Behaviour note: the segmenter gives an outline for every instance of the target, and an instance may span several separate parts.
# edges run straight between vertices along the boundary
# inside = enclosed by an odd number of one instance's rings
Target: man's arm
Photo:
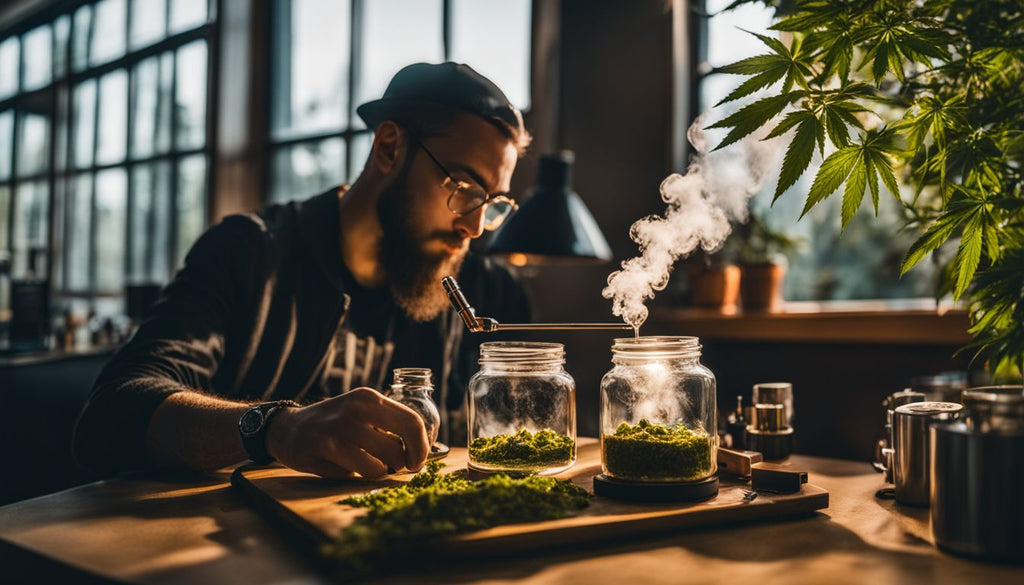
[[[266,438],[268,451],[275,459],[292,468],[330,478],[345,479],[357,473],[370,479],[384,475],[391,469],[421,469],[429,450],[424,424],[414,411],[368,388],[360,388],[343,395],[304,407],[287,407],[271,419]],[[192,392],[181,392],[169,396],[154,413],[146,436],[146,449],[159,467],[212,470],[248,459],[237,428],[238,420],[250,406]]]
[[[137,333],[102,372],[76,425],[74,444],[75,456],[82,465],[104,474],[148,468],[211,470],[247,459],[238,430],[238,419],[252,405],[213,396],[212,380],[223,355],[227,325],[240,307],[253,306],[246,295],[259,294],[266,279],[266,241],[256,220],[231,217],[202,236],[189,253],[186,264]],[[387,467],[417,469],[424,463],[429,448],[423,423],[413,411],[366,388],[300,409],[287,409],[271,419],[266,444],[271,455],[293,468],[330,477],[349,477],[354,471],[368,478],[383,475]]]

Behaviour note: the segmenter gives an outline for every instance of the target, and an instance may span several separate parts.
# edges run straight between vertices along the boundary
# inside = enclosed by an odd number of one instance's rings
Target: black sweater
[[[337,189],[333,189],[306,201],[272,206],[260,213],[231,216],[207,231],[192,247],[183,266],[132,338],[102,371],[78,420],[74,435],[74,452],[79,464],[97,473],[139,470],[150,466],[145,450],[145,435],[152,413],[166,397],[178,391],[191,390],[242,401],[293,399],[311,401],[321,397],[331,341],[349,311],[359,311],[345,292],[346,270],[340,254]],[[460,406],[482,337],[474,334],[462,341],[462,325],[452,310],[426,325],[406,321],[396,334],[393,367],[431,367],[440,388],[439,399],[449,410]],[[480,314],[506,321],[528,321],[529,309],[525,294],[507,271],[470,254],[459,275],[460,284]]]

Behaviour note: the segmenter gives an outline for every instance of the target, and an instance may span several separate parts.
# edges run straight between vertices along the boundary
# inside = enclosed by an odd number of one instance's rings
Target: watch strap
[[[261,403],[253,406],[244,413],[239,421],[239,431],[244,448],[252,461],[257,464],[264,465],[274,462],[275,458],[271,456],[266,447],[266,438],[269,424],[273,417],[286,407],[300,407],[298,403],[288,400]],[[247,432],[246,427],[254,423],[259,425]]]

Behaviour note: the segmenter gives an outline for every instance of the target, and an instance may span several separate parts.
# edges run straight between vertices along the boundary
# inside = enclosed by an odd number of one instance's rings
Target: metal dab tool
[[[470,332],[482,332],[486,333],[500,331],[525,330],[632,330],[632,327],[623,323],[528,323],[502,324],[492,318],[476,316],[475,311],[465,298],[456,280],[452,276],[447,276],[442,279],[442,284],[452,305]]]

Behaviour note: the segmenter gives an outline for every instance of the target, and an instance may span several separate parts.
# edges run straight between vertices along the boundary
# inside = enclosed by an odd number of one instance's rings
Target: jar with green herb
[[[717,471],[716,384],[714,374],[700,363],[701,347],[696,337],[666,336],[616,339],[612,348],[613,368],[603,376],[601,384],[601,415],[602,467],[604,475],[615,480],[631,482],[698,482],[709,479]]]
[[[468,393],[468,434],[469,467],[480,471],[528,472],[549,475],[568,469],[576,461],[575,381],[564,369],[564,348],[562,344],[533,342],[486,342],[481,345],[479,362],[480,370],[470,379]]]

